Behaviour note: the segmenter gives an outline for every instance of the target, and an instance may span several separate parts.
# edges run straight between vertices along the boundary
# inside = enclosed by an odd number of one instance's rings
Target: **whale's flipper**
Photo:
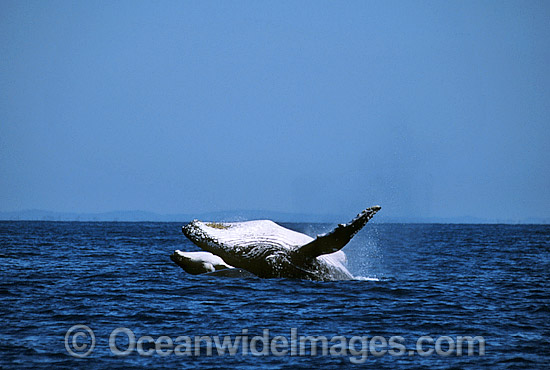
[[[232,269],[233,267],[225,263],[225,261],[220,257],[205,251],[199,252],[183,252],[177,249],[169,258],[187,272],[194,275],[213,272],[225,269]]]
[[[380,206],[374,206],[364,210],[356,216],[353,220],[346,224],[340,224],[333,230],[325,234],[317,236],[317,238],[310,242],[296,249],[293,253],[293,260],[298,260],[302,261],[315,258],[319,256],[336,252],[343,248],[359,230],[361,230],[366,224],[381,208]]]

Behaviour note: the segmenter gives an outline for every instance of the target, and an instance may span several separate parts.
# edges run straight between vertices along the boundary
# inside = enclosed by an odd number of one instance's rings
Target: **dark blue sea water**
[[[4,368],[245,368],[295,369],[365,367],[380,369],[410,368],[473,369],[546,369],[550,367],[550,225],[532,225],[368,224],[345,249],[351,273],[370,279],[333,282],[316,282],[285,279],[237,279],[188,275],[169,260],[173,249],[198,250],[181,233],[181,223],[25,222],[0,222],[0,366]],[[137,337],[150,336],[153,340],[166,335],[176,342],[178,336],[249,336],[249,340],[269,329],[269,341],[280,334],[290,341],[293,327],[299,336],[343,336],[347,342],[354,336],[383,337],[401,336],[405,350],[397,356],[386,353],[378,357],[368,352],[363,364],[352,364],[350,351],[313,355],[307,351],[302,355],[256,356],[238,351],[235,356],[214,354],[207,356],[207,343],[203,340],[200,354],[160,355],[146,337],[143,350],[152,350],[153,356],[142,356],[135,350],[125,357],[114,355],[109,346],[109,336],[118,327],[129,328]],[[476,345],[473,356],[451,354],[422,356],[415,352],[417,339],[422,336],[458,338],[466,335],[483,337],[485,341],[484,355]],[[94,333],[97,343],[87,358],[76,358],[69,355],[65,345],[65,332],[75,324],[87,325]],[[327,230],[327,224],[286,224],[291,228],[313,235]],[[90,347],[91,339],[77,336],[75,342],[78,348]],[[129,344],[124,334],[116,337],[115,343],[120,350]],[[421,349],[428,350],[436,345],[427,343]]]

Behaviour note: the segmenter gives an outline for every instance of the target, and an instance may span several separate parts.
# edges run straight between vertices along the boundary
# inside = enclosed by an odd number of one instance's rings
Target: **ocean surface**
[[[188,275],[171,261],[169,256],[176,249],[193,251],[199,250],[182,235],[180,223],[71,222],[0,222],[0,368],[110,368],[312,369],[316,368],[435,369],[550,369],[550,225],[532,225],[368,224],[345,248],[349,270],[359,278],[352,281],[318,282],[284,279],[232,278]],[[282,225],[313,236],[329,230],[332,225],[296,223]],[[214,337],[221,339],[225,336],[234,341],[240,336],[235,354],[219,354]],[[301,335],[319,338],[317,354],[306,344],[301,353],[296,346]],[[465,344],[458,356],[458,336],[478,337],[469,356]],[[73,325],[84,325],[92,330],[95,339],[81,327],[68,331]],[[91,349],[85,358],[74,357],[70,352],[80,355]],[[417,343],[421,336],[429,336],[433,341],[428,340]],[[129,342],[132,334],[141,344]],[[484,339],[483,349],[478,338]],[[324,345],[321,336],[328,338]]]

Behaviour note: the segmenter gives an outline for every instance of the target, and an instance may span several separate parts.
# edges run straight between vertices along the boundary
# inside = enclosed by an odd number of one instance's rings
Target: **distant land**
[[[218,221],[242,221],[258,219],[268,219],[280,222],[305,222],[328,223],[346,222],[352,219],[355,215],[327,215],[290,213],[269,211],[253,210],[222,211],[193,214],[160,214],[144,211],[117,211],[98,213],[74,213],[37,210],[26,210],[22,211],[0,212],[0,220],[9,221],[25,220],[32,221],[97,221],[142,222],[186,222],[194,219]],[[462,217],[439,218],[433,217],[391,217],[379,214],[370,222],[379,223],[453,223],[476,224],[550,224],[550,219],[538,218],[529,218],[517,220],[511,219],[487,219],[468,216]]]

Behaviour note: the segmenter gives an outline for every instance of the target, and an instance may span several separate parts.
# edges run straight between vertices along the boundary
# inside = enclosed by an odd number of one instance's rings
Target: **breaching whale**
[[[205,252],[184,252],[177,250],[169,257],[187,272],[193,274],[210,273],[217,274],[220,270],[227,276],[227,272],[241,270],[262,278],[293,278],[326,281],[353,279],[353,275],[345,268],[345,254],[341,250],[351,239],[382,207],[374,206],[364,210],[347,224],[340,224],[330,232],[318,236],[314,239],[309,236],[283,227],[270,220],[263,220],[240,222],[209,223],[195,220],[182,227],[183,234]]]

